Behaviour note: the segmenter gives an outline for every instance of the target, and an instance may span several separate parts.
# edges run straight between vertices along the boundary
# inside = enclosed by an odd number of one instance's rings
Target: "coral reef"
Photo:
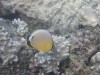
[[[1,0],[0,3],[0,54],[0,74],[7,75],[100,75],[100,0],[49,0]],[[55,47],[51,51],[43,53],[44,52],[39,52],[35,50],[28,47],[26,43],[27,42],[27,38],[35,29],[45,29],[49,30],[52,35]]]

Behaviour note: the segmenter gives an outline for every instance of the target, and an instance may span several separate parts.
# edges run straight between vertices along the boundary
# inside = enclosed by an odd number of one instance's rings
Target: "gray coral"
[[[97,25],[98,22],[99,24],[100,17],[99,19],[100,15],[100,12],[99,14],[100,10],[99,8],[100,6],[100,0],[91,0],[93,1],[89,0],[61,0],[63,1],[57,0],[52,0],[54,1],[48,0],[28,0],[30,1],[24,0],[12,0],[8,1],[2,1],[2,3],[5,7],[6,8],[9,10],[11,10],[11,9],[7,7],[11,7],[13,11],[17,10],[18,11],[25,14],[29,17],[31,17],[37,19],[37,18],[42,21],[44,22],[48,22],[48,21],[53,24],[51,25],[54,30],[59,30],[60,34],[62,34],[66,35],[67,31],[71,30],[72,31],[76,30],[78,27],[78,26],[80,23],[87,26],[93,26],[93,27]]]
[[[3,65],[6,64],[10,60],[14,58],[16,58],[16,53],[18,53],[19,49],[21,47],[22,42],[24,42],[24,39],[22,38],[17,37],[15,38],[16,35],[14,34],[14,32],[12,32],[13,29],[12,30],[11,29],[7,29],[7,26],[5,25],[4,26],[0,24],[0,57],[3,60]],[[3,24],[5,23],[6,24],[5,22],[7,21],[4,21],[4,20],[0,20],[0,21],[2,21],[1,23],[3,23]],[[12,36],[12,35],[15,35],[15,36]],[[7,25],[10,26],[10,25]],[[4,22],[4,23],[3,22]],[[9,31],[8,31],[9,30]],[[11,30],[11,31],[10,30]],[[13,34],[12,34],[13,33]]]
[[[82,63],[84,63],[83,61],[88,57],[88,53],[89,54],[96,49],[96,48],[100,43],[100,0],[3,0],[1,1],[0,1],[3,5],[4,6],[2,10],[5,8],[6,9],[10,12],[14,14],[17,11],[21,16],[20,16],[16,16],[22,19],[21,20],[15,19],[17,20],[13,20],[13,25],[7,21],[5,22],[6,21],[0,19],[0,27],[1,25],[0,34],[2,36],[0,36],[2,43],[0,46],[0,61],[2,58],[4,64],[9,61],[12,61],[12,58],[17,59],[13,61],[18,61],[17,64],[21,66],[19,67],[25,66],[25,72],[19,69],[21,73],[21,75],[24,75],[26,71],[27,72],[29,73],[27,69],[26,70],[26,66],[30,64],[30,58],[32,58],[31,61],[32,64],[29,66],[33,67],[30,69],[34,71],[36,65],[40,67],[41,65],[45,70],[50,71],[57,71],[57,70],[61,61],[63,65],[60,65],[60,72],[64,73],[62,74],[64,75],[68,74],[69,75],[94,75],[94,73],[92,73],[92,71],[96,73],[96,72],[100,75],[100,61],[99,64],[92,64],[91,62],[92,66],[91,67],[84,64],[84,67]],[[39,28],[47,29],[55,35],[51,36],[53,37],[55,47],[52,51],[44,53],[39,52],[35,54],[35,50],[31,51],[29,50],[31,49],[25,49],[27,48],[26,44],[23,48],[22,45],[24,45],[26,40],[23,38],[27,38],[27,32],[30,34],[30,33],[36,29],[40,29]],[[64,65],[62,60],[67,57],[69,56],[70,54],[70,63],[68,68],[62,67],[66,65]],[[29,75],[39,75],[36,73],[32,73],[30,70],[30,74],[26,74]],[[64,36],[66,36],[69,35],[67,40]],[[98,57],[97,55],[96,60],[95,58],[93,59],[97,61]],[[36,72],[39,71],[41,70],[37,69]],[[56,33],[59,36],[55,36]],[[32,52],[34,54],[31,56]],[[74,61],[75,63],[77,65],[74,65]],[[24,39],[24,42],[21,40]],[[69,54],[69,49],[70,49],[70,53]],[[26,35],[24,36],[23,36],[25,33]],[[3,16],[5,14],[4,12]],[[15,65],[16,67],[18,66],[16,65]],[[66,73],[63,72],[67,71],[66,72]],[[61,74],[62,73],[58,74],[61,75]],[[20,17],[23,16],[25,17]],[[3,50],[4,47],[4,52]],[[29,28],[29,32],[28,30]],[[17,31],[17,35],[16,33]],[[10,47],[9,45],[10,43]],[[20,51],[19,49],[20,47]],[[93,68],[94,66],[94,70]]]
[[[17,26],[16,31],[17,33],[22,36],[26,34],[28,31],[28,27],[26,26],[28,26],[26,22],[20,20],[20,18],[16,19],[15,18],[12,22],[12,24],[17,25],[16,28]]]

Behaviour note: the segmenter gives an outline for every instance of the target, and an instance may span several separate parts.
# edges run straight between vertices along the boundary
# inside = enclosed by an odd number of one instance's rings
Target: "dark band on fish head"
[[[32,48],[33,48],[31,44],[29,39],[30,35],[27,37],[27,45]]]

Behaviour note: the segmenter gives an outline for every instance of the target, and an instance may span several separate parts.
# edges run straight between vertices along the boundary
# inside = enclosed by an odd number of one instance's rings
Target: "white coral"
[[[34,59],[33,59],[36,65],[38,65],[42,66],[45,70],[49,71],[53,71],[51,70],[55,71],[59,68],[58,67],[60,61],[68,56],[69,56],[69,49],[70,43],[69,45],[69,40],[64,37],[60,36],[54,36],[53,34],[52,38],[53,36],[54,46],[55,44],[55,49],[48,52],[43,52],[45,53],[41,52],[40,52],[36,54],[35,53]]]
[[[23,21],[20,20],[20,18],[16,19],[15,18],[12,22],[12,24],[14,24],[18,25],[17,32],[18,34],[23,36],[24,34],[28,32],[28,30],[27,23]]]
[[[99,22],[99,20],[96,14],[91,7],[87,6],[86,8],[86,6],[84,7],[77,12],[79,12],[78,15],[79,22],[83,25],[85,25],[95,27]]]
[[[9,32],[7,32],[7,30],[4,26],[0,26],[0,57],[3,61],[3,65],[4,65],[11,59],[15,57],[16,57],[16,53],[18,52],[18,48],[21,46],[21,42],[24,41],[22,39],[18,40],[19,39],[13,40],[13,38],[11,38]]]
[[[100,62],[100,52],[97,53],[93,56],[91,61],[95,63],[98,62]]]

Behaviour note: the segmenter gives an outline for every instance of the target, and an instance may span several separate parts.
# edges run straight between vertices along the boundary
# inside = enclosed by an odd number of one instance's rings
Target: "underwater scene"
[[[100,0],[0,0],[0,75],[100,75]]]

